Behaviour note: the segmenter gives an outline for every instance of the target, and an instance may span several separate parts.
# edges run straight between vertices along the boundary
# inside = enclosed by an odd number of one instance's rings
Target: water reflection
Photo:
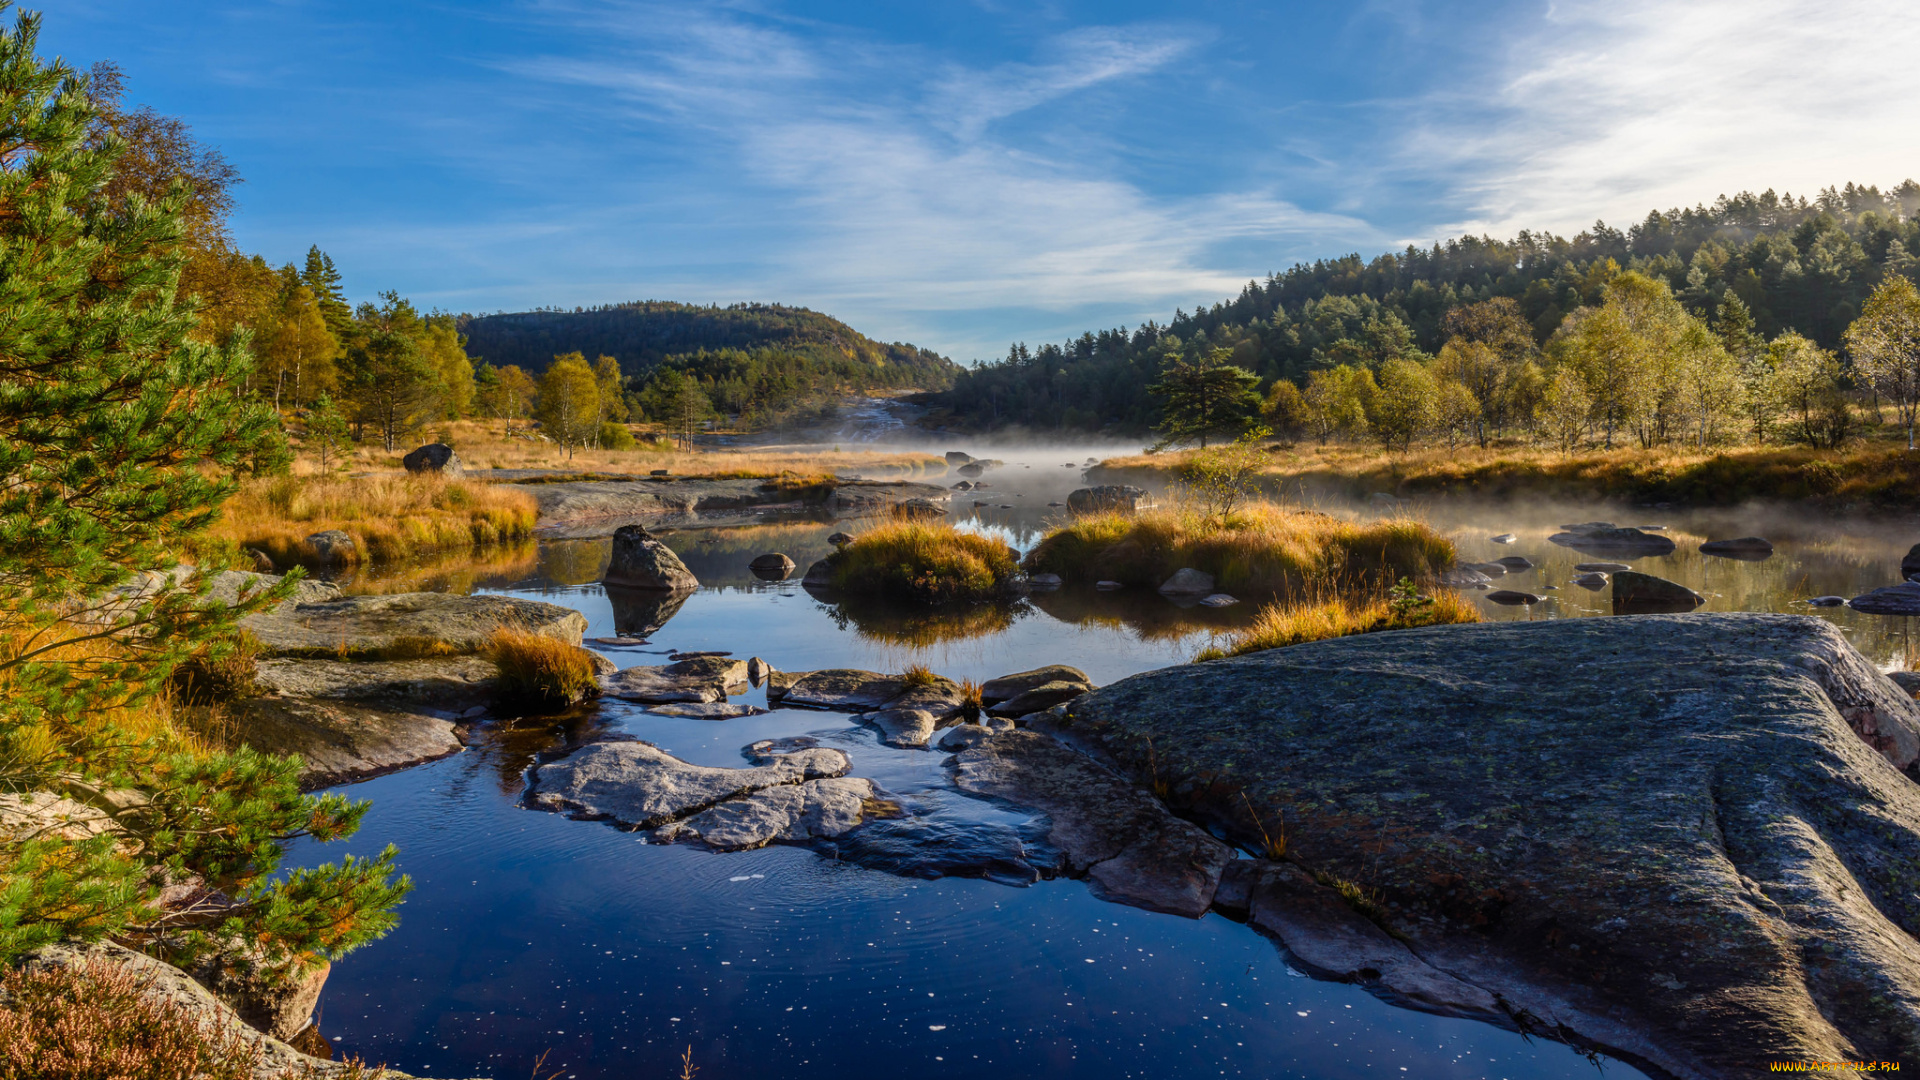
[[[1012,628],[1017,621],[1033,613],[1027,602],[966,604],[952,604],[935,607],[920,603],[890,601],[881,598],[830,597],[820,598],[822,608],[842,631],[849,630],[870,642],[921,649],[944,643],[972,640],[1001,634]]]
[[[692,594],[688,592],[669,593],[656,590],[645,590],[610,585],[603,587],[612,609],[616,634],[623,637],[645,638],[657,632],[683,607]]]

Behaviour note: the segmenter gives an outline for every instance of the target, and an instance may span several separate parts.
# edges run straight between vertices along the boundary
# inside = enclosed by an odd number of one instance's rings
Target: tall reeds
[[[250,481],[224,506],[222,515],[209,532],[212,539],[263,551],[279,566],[316,563],[319,556],[305,538],[326,530],[343,530],[355,540],[347,562],[391,561],[427,552],[471,548],[530,538],[539,512],[535,497],[524,488],[434,475],[395,474],[360,477],[281,476]]]

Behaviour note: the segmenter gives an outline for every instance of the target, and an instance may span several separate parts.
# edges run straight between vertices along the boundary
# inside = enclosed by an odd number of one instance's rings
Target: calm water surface
[[[702,1080],[859,1075],[1130,1077],[1593,1077],[1596,1065],[1569,1049],[1480,1024],[1401,1010],[1354,986],[1305,979],[1270,939],[1217,915],[1191,921],[1102,902],[1072,880],[1018,887],[980,880],[903,878],[790,846],[728,855],[645,843],[641,835],[521,807],[524,771],[534,760],[609,730],[634,734],[698,764],[742,766],[741,748],[757,739],[808,734],[849,753],[854,769],[921,813],[964,828],[1034,829],[1020,812],[959,795],[946,785],[941,753],[888,748],[840,714],[788,710],[718,723],[661,716],[611,703],[573,717],[490,730],[465,754],[344,789],[375,806],[350,845],[298,848],[294,861],[313,862],[396,843],[415,886],[397,932],[337,965],[323,998],[321,1027],[340,1051],[428,1076],[526,1077],[539,1053],[566,1078],[674,1077],[689,1046]],[[1184,660],[1251,612],[1178,608],[1156,596],[1065,591],[1016,609],[933,623],[908,611],[831,609],[790,583],[756,582],[744,567],[753,554],[783,550],[803,567],[826,552],[831,523],[779,522],[743,528],[679,532],[668,538],[708,586],[670,616],[646,648],[606,651],[620,665],[663,662],[667,650],[726,649],[791,670],[844,666],[891,670],[919,660],[952,677],[981,679],[1054,661],[1082,667],[1099,683]],[[1598,519],[1668,525],[1680,552],[1634,565],[1709,594],[1709,610],[1809,611],[1803,599],[1894,582],[1912,527],[1583,506],[1471,507],[1436,505],[1419,509],[1458,539],[1467,560],[1523,554],[1540,565],[1504,583],[1551,597],[1531,610],[1484,604],[1491,619],[1602,615],[1608,597],[1566,584],[1580,555],[1545,541],[1560,523]],[[591,619],[590,636],[613,635],[621,619],[597,585],[606,541],[562,541],[504,556],[484,571],[436,578],[428,586],[506,592],[573,606]],[[987,508],[956,507],[1019,545],[1029,544],[1080,475],[1054,460],[993,471]],[[1906,666],[1904,622],[1840,611],[1823,611],[1881,664]],[[1760,532],[1780,548],[1763,564],[1707,559],[1693,550],[1699,540]],[[1631,1066],[1603,1060],[1605,1075],[1640,1076]],[[1518,543],[1493,545],[1487,537],[1511,531]]]

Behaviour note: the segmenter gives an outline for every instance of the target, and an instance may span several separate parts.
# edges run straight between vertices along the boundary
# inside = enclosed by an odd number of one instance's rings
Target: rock
[[[583,615],[569,608],[521,598],[479,594],[463,596],[441,593],[403,593],[378,596],[355,596],[282,606],[279,610],[247,616],[238,623],[263,644],[263,655],[374,659],[469,654],[483,650],[497,629],[513,628],[550,637],[571,645],[580,645],[588,623]]]
[[[315,1008],[330,972],[330,964],[324,961],[288,981],[273,979],[263,972],[254,955],[243,951],[221,951],[210,956],[193,970],[194,979],[232,1007],[242,1020],[254,1028],[280,1040],[290,1040],[311,1025]]]
[[[1916,544],[1903,556],[1901,564],[1901,574],[1903,579],[1910,579],[1920,572],[1920,544]]]
[[[971,461],[960,466],[956,470],[960,475],[972,478],[982,476],[985,470],[985,465],[977,461]]]
[[[1614,562],[1583,562],[1575,565],[1574,570],[1581,572],[1596,572],[1611,573],[1625,571],[1632,569],[1629,564]]]
[[[1496,563],[1507,569],[1507,573],[1517,573],[1531,570],[1534,564],[1526,558],[1518,556],[1509,556],[1496,560]]]
[[[655,840],[701,843],[720,851],[750,850],[775,842],[800,843],[843,836],[862,824],[877,795],[870,780],[855,778],[830,778],[761,789],[745,796],[724,801],[685,820],[667,824],[654,831]]]
[[[671,703],[650,706],[648,711],[660,715],[678,717],[699,718],[717,721],[755,715],[765,714],[768,710],[755,706],[722,702],[699,702],[695,703]]]
[[[1835,595],[1824,595],[1810,598],[1805,602],[1809,605],[1816,607],[1836,607],[1845,605],[1847,602],[1846,598]]]
[[[1904,582],[1898,585],[1879,588],[1852,599],[1848,605],[1855,610],[1867,614],[1902,616],[1920,615],[1920,582]]]
[[[241,571],[225,571],[213,575],[209,583],[208,599],[229,605],[237,604],[243,596],[251,597],[280,584],[282,577],[262,573]],[[294,593],[274,610],[285,612],[300,604],[328,602],[342,598],[342,594],[337,586],[332,583],[303,577],[294,587]]]
[[[1096,590],[1106,592],[1122,590],[1125,586],[1121,582],[1110,580],[1100,580],[1095,583]]]
[[[1462,569],[1474,572],[1490,580],[1496,578],[1503,577],[1508,572],[1506,567],[1500,563],[1493,562],[1491,563],[1476,563],[1464,564]]]
[[[646,638],[660,631],[685,605],[693,592],[666,592],[650,589],[639,589],[616,585],[603,585],[611,608],[616,632],[626,638]]]
[[[0,842],[17,843],[32,839],[62,839],[78,841],[104,834],[122,832],[121,827],[106,810],[51,792],[38,791],[19,793],[0,793]]]
[[[993,736],[994,732],[979,724],[964,723],[952,726],[942,731],[936,744],[939,749],[954,752],[966,750]]]
[[[967,491],[972,489],[974,485],[971,481],[962,480],[951,486],[953,490]]]
[[[988,710],[992,716],[1015,718],[1042,711],[1071,700],[1091,690],[1091,685],[1083,680],[1069,681],[1059,679],[1027,690],[1011,698],[990,706]]]
[[[1062,579],[1058,574],[1043,573],[1030,575],[1026,581],[1031,588],[1045,590],[1058,589],[1062,584]]]
[[[1238,599],[1229,594],[1221,593],[1216,593],[1206,597],[1200,601],[1200,606],[1212,608],[1223,608],[1233,606],[1239,603]]]
[[[1611,578],[1613,603],[1616,614],[1681,613],[1691,611],[1705,602],[1705,598],[1681,585],[1652,575],[1631,571],[1616,572]]]
[[[322,565],[330,566],[343,564],[356,560],[357,550],[352,536],[343,530],[331,529],[308,535],[304,542],[315,554],[316,560]]]
[[[531,774],[529,803],[544,809],[566,811],[583,818],[608,819],[631,828],[655,828],[705,810],[728,799],[769,788],[842,775],[851,767],[845,754],[835,749],[815,748],[770,756],[766,764],[735,769],[691,765],[645,742],[627,741],[592,744],[561,760],[538,765]]]
[[[1607,586],[1609,579],[1607,574],[1599,572],[1589,572],[1577,576],[1571,579],[1571,583],[1592,591],[1597,591]]]
[[[951,466],[968,464],[974,460],[971,456],[965,453],[956,451],[949,451],[944,454],[946,463]]]
[[[1006,701],[1028,691],[1056,682],[1090,683],[1089,677],[1082,670],[1066,665],[1051,665],[987,680],[980,688],[980,699],[986,706]]]
[[[925,749],[937,726],[937,718],[933,712],[917,708],[890,708],[861,714],[859,719],[879,729],[886,745],[902,748]]]
[[[802,581],[803,587],[815,589],[832,589],[832,568],[829,560],[821,559],[810,565]]]
[[[785,672],[769,668],[766,680],[766,688],[767,698],[770,705],[783,704],[786,692],[808,672]]]
[[[674,552],[637,524],[620,527],[614,534],[609,565],[603,577],[603,584],[622,586],[630,589],[679,593],[695,591],[700,583]]]
[[[804,674],[782,693],[781,705],[850,711],[864,711],[886,706],[907,689],[898,677],[854,669],[825,669]]]
[[[1893,683],[1910,696],[1920,697],[1920,672],[1906,671],[1888,672],[1888,677]]]
[[[404,456],[402,462],[404,468],[411,473],[437,473],[457,477],[463,473],[462,463],[452,447],[442,443],[431,443],[419,447]]]
[[[1463,566],[1449,569],[1437,575],[1436,580],[1439,585],[1454,588],[1465,588],[1484,587],[1492,580],[1492,576],[1477,570]]]
[[[464,746],[456,720],[427,711],[344,699],[275,696],[244,698],[227,706],[242,740],[257,751],[301,757],[300,787],[307,790],[377,775],[435,760],[459,752]]]
[[[903,692],[885,703],[886,709],[913,709],[924,710],[932,714],[937,723],[945,723],[960,713],[964,705],[964,699],[959,684],[940,676],[934,684],[909,687]]]
[[[1745,1076],[1754,1060],[1893,1060],[1920,1044],[1920,905],[1909,879],[1920,858],[1920,791],[1910,776],[1920,752],[1920,707],[1875,670],[1831,623],[1805,615],[1698,615],[1573,619],[1423,628],[1326,641],[1138,675],[1091,693],[1065,710],[1064,730],[1104,751],[1136,784],[1164,783],[1180,813],[1219,824],[1236,845],[1259,851],[1265,830],[1285,822],[1288,860],[1355,884],[1424,961],[1590,1044],[1625,1052],[1670,1076]]]
[[[1511,544],[1517,541],[1517,535],[1509,533],[1505,533],[1488,538],[1490,542],[1502,544]]]
[[[1493,591],[1486,594],[1486,599],[1491,602],[1508,606],[1530,606],[1541,602],[1542,598],[1535,594],[1519,591],[1502,589]]]
[[[786,555],[778,553],[769,553],[756,557],[749,565],[750,571],[758,578],[765,580],[783,580],[789,576],[795,567],[795,562]]]
[[[1189,567],[1178,570],[1165,582],[1160,585],[1157,591],[1164,595],[1181,595],[1202,596],[1212,593],[1216,587],[1213,576]]]
[[[1636,555],[1655,556],[1669,554],[1676,548],[1672,540],[1637,528],[1594,528],[1583,531],[1567,531],[1555,534],[1548,539],[1553,543],[1585,551],[1632,553]]]
[[[1143,489],[1129,485],[1098,485],[1092,487],[1077,489],[1070,493],[1067,499],[1068,508],[1075,513],[1094,513],[1114,510],[1130,512],[1151,508],[1154,504],[1150,495]]]
[[[724,702],[730,687],[745,683],[748,677],[746,662],[726,658],[706,657],[685,660],[666,665],[630,667],[601,678],[601,691],[604,696],[643,704],[702,703]]]
[[[843,531],[838,531],[828,536],[827,542],[837,548],[842,547],[853,542],[855,538],[851,535]]]
[[[1611,522],[1594,521],[1585,523],[1560,525],[1561,530],[1566,533],[1577,534],[1586,534],[1616,529],[1618,526]]]
[[[758,687],[766,681],[774,669],[765,661],[758,657],[751,657],[747,662],[747,677],[751,686]]]
[[[1119,903],[1197,918],[1208,910],[1222,870],[1232,859],[1231,850],[1201,829],[1172,815],[1153,797],[1079,753],[1046,736],[1024,730],[1001,733],[948,759],[956,786],[966,792],[995,797],[1048,815],[1048,841],[1062,852],[1068,873],[1088,877],[1096,894]]]
[[[474,706],[487,704],[498,694],[498,670],[491,661],[472,655],[390,661],[346,661],[312,658],[271,658],[258,661],[253,683],[261,693],[290,697],[327,699],[397,706],[451,717]],[[595,657],[611,669],[611,662]]]
[[[946,515],[947,509],[927,498],[913,498],[897,503],[892,509],[896,517],[922,520],[936,518]]]
[[[272,559],[264,552],[255,548],[247,548],[244,553],[252,562],[254,571],[261,574],[271,575],[276,572]]]
[[[1773,545],[1763,538],[1750,536],[1742,538],[1727,540],[1713,540],[1702,543],[1699,547],[1700,553],[1745,561],[1760,561],[1770,557],[1774,551]]]

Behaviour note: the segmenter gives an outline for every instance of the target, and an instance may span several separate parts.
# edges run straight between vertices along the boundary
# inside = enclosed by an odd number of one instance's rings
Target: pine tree
[[[342,277],[331,259],[315,245],[310,247],[301,276],[301,281],[310,291],[328,327],[337,338],[346,339],[352,328],[352,310],[341,288]]]
[[[109,814],[121,832],[81,842],[49,835],[0,843],[0,957],[64,936],[113,933],[179,958],[244,939],[278,971],[340,953],[384,932],[406,883],[391,880],[392,853],[273,880],[285,839],[306,834],[325,841],[351,833],[365,809],[336,796],[305,797],[297,787],[298,762],[245,751],[194,756],[163,736],[135,736],[113,722],[157,694],[185,658],[218,659],[232,649],[232,620],[288,596],[293,580],[228,606],[151,569],[176,565],[182,547],[217,514],[236,470],[284,442],[274,413],[242,393],[253,366],[243,336],[215,345],[194,341],[198,302],[175,300],[186,252],[181,218],[192,193],[181,183],[157,201],[137,192],[116,205],[110,197],[120,141],[112,132],[88,138],[96,113],[84,78],[35,56],[39,17],[24,12],[0,39],[0,121],[14,150],[0,164],[0,353],[0,574],[0,788],[18,792],[60,790]],[[162,881],[197,875],[235,904],[215,921],[157,920],[152,901]],[[129,788],[145,799],[107,798]]]
[[[1174,445],[1197,440],[1204,450],[1210,436],[1224,434],[1232,439],[1245,431],[1251,415],[1256,412],[1260,403],[1254,391],[1259,377],[1228,362],[1232,354],[1225,348],[1216,348],[1192,360],[1182,353],[1169,352],[1163,362],[1159,381],[1147,388],[1150,392],[1165,399],[1161,424],[1162,445]]]
[[[1765,340],[1754,328],[1755,324],[1749,309],[1736,293],[1728,291],[1717,309],[1715,331],[1728,354],[1733,358],[1746,405],[1751,434],[1755,441],[1764,440],[1772,414],[1773,396],[1766,389],[1772,377],[1771,357]]]

